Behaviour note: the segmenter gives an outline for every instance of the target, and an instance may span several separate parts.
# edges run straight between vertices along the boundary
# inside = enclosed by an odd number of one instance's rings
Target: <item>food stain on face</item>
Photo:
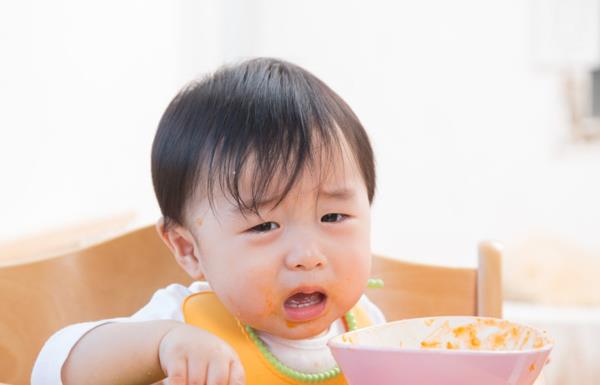
[[[263,317],[268,317],[276,314],[275,308],[272,291],[269,287],[262,287],[260,291],[262,295],[264,302],[264,306],[263,311],[261,315]]]
[[[200,217],[198,217],[195,221],[195,222],[198,227],[202,226],[203,222],[203,219]]]

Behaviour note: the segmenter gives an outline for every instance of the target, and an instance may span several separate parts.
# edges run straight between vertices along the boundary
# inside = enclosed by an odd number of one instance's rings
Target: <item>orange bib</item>
[[[248,335],[242,324],[228,312],[213,292],[200,292],[188,296],[183,303],[183,315],[186,323],[199,327],[221,338],[235,350],[239,356],[245,371],[247,385],[281,385],[285,384],[300,385],[306,384],[288,377],[281,373],[268,362]],[[372,324],[366,312],[356,305],[351,311],[355,317],[358,329]],[[348,385],[342,374],[328,380],[318,383],[324,385]]]

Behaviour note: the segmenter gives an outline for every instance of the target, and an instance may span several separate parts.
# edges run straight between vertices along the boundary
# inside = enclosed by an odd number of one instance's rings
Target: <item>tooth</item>
[[[320,297],[319,293],[312,293],[307,295],[300,299],[296,298],[290,299],[289,302],[289,306],[297,308],[301,308],[310,306],[315,304],[319,302],[320,301]]]

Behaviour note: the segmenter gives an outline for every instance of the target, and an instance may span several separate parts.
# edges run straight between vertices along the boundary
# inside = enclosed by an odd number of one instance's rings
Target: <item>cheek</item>
[[[277,281],[272,270],[267,268],[259,268],[237,267],[233,273],[231,270],[225,276],[218,288],[215,286],[215,291],[229,311],[244,323],[253,324],[258,320],[278,313],[277,300],[277,293],[273,283]]]
[[[371,256],[367,250],[366,250],[359,254],[355,254],[352,258],[347,253],[344,259],[344,263],[340,264],[336,269],[336,275],[340,278],[339,281],[347,285],[360,288],[365,285],[370,275],[371,263]]]
[[[367,281],[370,276],[371,264],[372,257],[371,254],[369,238],[367,233],[358,233],[342,242],[338,242],[338,247],[332,252],[335,257],[331,260],[333,269],[337,278],[337,282],[338,290],[347,294],[352,299],[361,293],[366,286]]]
[[[330,244],[330,251],[331,255],[335,255],[335,259],[336,263],[348,265],[356,264],[361,265],[369,262],[371,254],[370,239],[370,234],[368,230],[367,224],[361,223],[346,229],[345,233],[339,234],[340,236],[336,238],[334,243]]]

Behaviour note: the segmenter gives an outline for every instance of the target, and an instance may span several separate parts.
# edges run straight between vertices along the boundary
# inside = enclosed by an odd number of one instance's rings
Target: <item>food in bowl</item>
[[[539,374],[553,346],[545,332],[531,327],[496,318],[449,316],[411,319],[392,322],[346,333],[332,339],[329,344],[333,354],[350,385],[372,384],[387,385],[415,385],[531,385]]]

